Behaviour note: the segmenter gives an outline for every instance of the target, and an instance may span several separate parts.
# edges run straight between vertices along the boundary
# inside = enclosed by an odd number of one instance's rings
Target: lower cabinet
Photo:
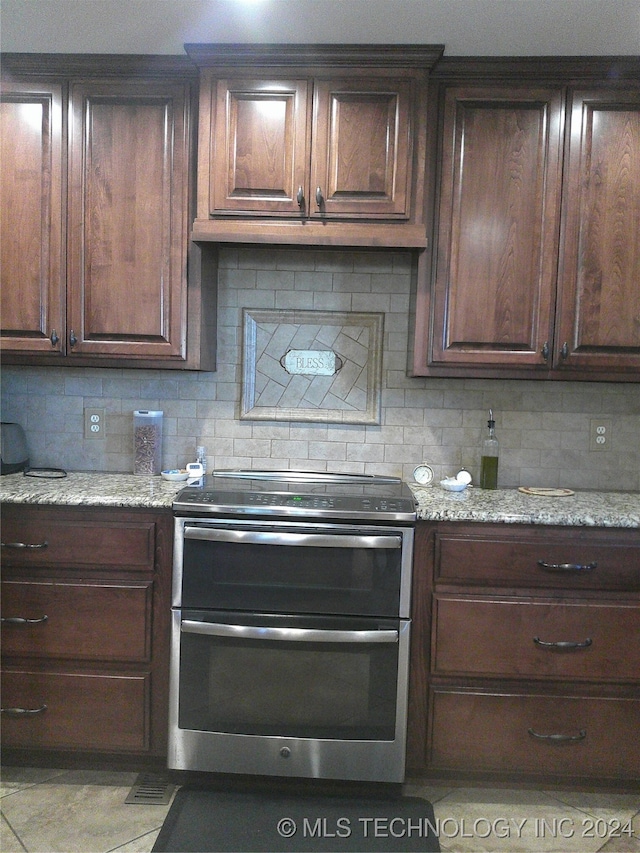
[[[606,784],[633,783],[640,779],[640,608],[640,530],[566,528],[518,525],[435,523],[418,523],[414,583],[408,770],[433,777],[522,778],[553,781],[588,780]]]
[[[25,750],[49,750],[163,757],[166,753],[168,690],[168,665],[172,527],[171,513],[131,509],[81,508],[5,505],[2,509],[2,733],[3,749],[18,755]]]

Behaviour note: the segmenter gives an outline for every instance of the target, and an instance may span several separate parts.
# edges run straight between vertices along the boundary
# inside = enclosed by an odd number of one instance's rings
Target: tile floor
[[[406,795],[425,797],[433,803],[443,853],[522,853],[640,853],[640,795],[511,789],[429,787],[414,782],[404,785]],[[0,782],[0,850],[4,853],[95,853],[150,853],[169,806],[155,805],[127,805],[124,801],[137,778],[136,773],[13,767],[3,767]]]

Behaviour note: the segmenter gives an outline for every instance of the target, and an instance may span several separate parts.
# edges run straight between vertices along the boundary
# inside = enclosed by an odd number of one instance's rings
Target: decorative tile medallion
[[[243,309],[243,356],[240,419],[357,424],[380,424],[380,412],[384,313],[370,313],[290,310],[265,310]]]

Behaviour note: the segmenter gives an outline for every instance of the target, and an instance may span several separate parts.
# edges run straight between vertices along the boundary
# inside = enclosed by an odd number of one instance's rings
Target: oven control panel
[[[415,501],[408,497],[380,497],[364,495],[337,495],[266,492],[205,490],[186,488],[178,494],[173,504],[174,511],[197,511],[209,515],[224,513],[242,514],[293,515],[337,517],[376,520],[376,519],[414,521],[416,517]]]

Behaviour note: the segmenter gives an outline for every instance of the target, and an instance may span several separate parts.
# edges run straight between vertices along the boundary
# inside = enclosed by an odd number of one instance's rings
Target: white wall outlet
[[[609,418],[590,419],[590,451],[609,451],[611,448],[612,422]]]
[[[105,408],[84,408],[84,439],[103,439],[106,437],[105,428]]]

